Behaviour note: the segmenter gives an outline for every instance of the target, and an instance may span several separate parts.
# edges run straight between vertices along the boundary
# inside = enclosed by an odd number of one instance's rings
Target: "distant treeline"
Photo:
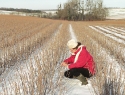
[[[0,8],[0,10],[11,11],[23,12],[28,13],[41,13],[43,11],[39,10],[36,10],[24,9],[10,8]]]
[[[63,4],[65,5],[60,4],[59,6],[58,4],[57,17],[58,19],[71,20],[84,20],[82,21],[86,20],[90,20],[88,21],[93,20],[105,20],[106,18],[107,15],[108,17],[108,13],[109,13],[107,8],[103,5],[103,0],[69,0],[65,3]]]

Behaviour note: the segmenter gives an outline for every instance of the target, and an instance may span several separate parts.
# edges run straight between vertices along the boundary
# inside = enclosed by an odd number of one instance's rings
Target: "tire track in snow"
[[[89,27],[97,32],[101,33],[110,38],[116,41],[117,42],[124,44],[125,44],[125,41],[122,40],[117,38],[116,37],[111,35],[107,33],[105,33],[100,30],[99,30],[96,28],[92,26],[89,26]],[[123,64],[125,59],[124,57],[125,55],[124,51],[125,53],[125,49],[124,48],[120,48],[119,46],[119,50],[123,51],[119,53],[119,52],[116,53],[120,54],[121,58],[122,59],[124,60],[122,60]],[[121,64],[121,61],[119,61],[120,62]],[[115,50],[115,52],[116,52],[116,51]],[[114,56],[115,56],[115,55],[114,54]],[[117,57],[116,56],[116,58],[117,58]]]
[[[110,26],[110,28],[115,29],[117,30],[125,33],[125,30],[117,28]]]
[[[120,43],[125,44],[125,41],[116,37],[111,35],[112,34],[102,32],[102,31],[98,29],[93,26],[89,26],[89,27],[97,32],[101,33],[110,38]],[[125,37],[124,36],[124,38],[125,38]]]
[[[69,26],[69,31],[71,35],[71,38],[76,40],[77,42],[77,39],[75,35],[74,31],[70,23]]]
[[[89,84],[81,86],[81,82],[79,80],[75,79],[72,80],[70,79],[67,80],[68,87],[69,89],[67,94],[65,95],[83,95],[83,94],[87,95],[91,95],[92,94],[90,90],[91,88],[92,90],[92,87],[90,83],[90,80],[89,82],[88,80]],[[71,39],[75,39],[77,42],[77,39],[71,24],[69,24],[69,30],[71,37]],[[70,86],[70,87],[69,88],[69,86]]]
[[[118,72],[119,68],[121,68],[121,65],[119,65],[118,61],[115,59],[115,57],[112,55],[109,54],[109,52],[108,53],[106,52],[105,48],[102,47],[102,50],[104,54],[103,55],[107,55],[106,60],[111,59],[111,60],[109,60],[110,63],[113,61],[113,63],[115,63],[116,67],[114,65],[116,72]],[[112,37],[110,34],[106,34],[105,33],[92,26],[89,26],[92,29],[94,30],[97,32],[104,34],[105,36],[112,38],[114,40],[120,43],[125,44],[124,42],[125,42],[125,41],[122,40],[120,41],[120,39],[117,39],[116,37]],[[99,44],[95,41],[93,39],[91,39],[95,44]],[[122,50],[125,51],[125,50]],[[107,31],[108,31],[108,30]],[[124,53],[124,52],[123,53]],[[123,55],[124,55],[124,54]]]
[[[100,50],[96,50],[98,55],[99,55],[101,59],[104,55],[106,55],[105,58],[104,62],[106,65],[105,64],[107,71],[107,78],[106,76],[107,80],[109,80],[107,79],[112,80],[113,79],[114,80],[112,77],[113,76],[117,76],[117,78],[119,81],[120,82],[124,84],[125,83],[124,79],[125,77],[125,71],[123,67],[124,66],[121,66],[117,60],[118,59],[114,59],[116,58],[112,55],[110,55],[110,53],[106,51],[106,49],[102,47],[100,47],[101,49],[101,52],[99,52]],[[90,37],[91,42],[95,44],[93,45],[97,45],[98,48],[98,42],[91,38]],[[124,85],[121,85],[121,91],[124,91]],[[114,74],[116,74],[111,76],[111,73],[112,71],[116,73],[112,73]],[[108,81],[110,82],[111,82],[113,81]],[[104,70],[103,68],[102,71]],[[122,75],[121,73],[122,70]]]
[[[124,40],[125,42],[125,36],[122,35],[111,31],[99,26],[95,26],[95,27],[104,31],[104,32],[109,33],[119,38],[120,40],[120,38]]]
[[[113,29],[109,27],[103,27],[106,29],[110,31],[112,31],[121,35],[125,35],[125,33],[117,30],[115,29]]]

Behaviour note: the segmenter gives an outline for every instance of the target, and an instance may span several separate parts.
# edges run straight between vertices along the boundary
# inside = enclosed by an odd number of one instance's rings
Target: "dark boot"
[[[74,76],[74,78],[79,80],[83,83],[80,85],[87,85],[88,83],[87,79],[81,74],[77,77]]]

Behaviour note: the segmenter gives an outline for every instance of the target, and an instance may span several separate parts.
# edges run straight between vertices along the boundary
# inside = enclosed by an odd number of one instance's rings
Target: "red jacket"
[[[93,58],[88,51],[87,51],[85,46],[83,46],[79,48],[78,49],[74,54],[75,55],[72,55],[68,58],[63,61],[69,64],[68,67],[69,69],[76,68],[82,68],[80,67],[85,68],[87,68],[91,73],[93,76],[95,73],[95,64],[93,60]],[[76,62],[75,61],[76,53],[78,56]],[[79,55],[77,54],[80,50],[80,54]]]

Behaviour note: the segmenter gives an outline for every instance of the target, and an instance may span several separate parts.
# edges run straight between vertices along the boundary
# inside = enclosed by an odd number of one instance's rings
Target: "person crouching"
[[[70,57],[64,60],[61,64],[61,66],[67,67],[68,69],[68,70],[64,72],[64,76],[68,78],[74,78],[79,80],[83,83],[81,84],[84,85],[88,84],[87,79],[85,78],[89,78],[92,77],[95,73],[95,64],[93,58],[89,52],[87,51],[86,46],[82,45],[81,42],[77,42],[76,40],[72,39],[68,41],[67,46],[68,46],[71,53],[72,53]]]

